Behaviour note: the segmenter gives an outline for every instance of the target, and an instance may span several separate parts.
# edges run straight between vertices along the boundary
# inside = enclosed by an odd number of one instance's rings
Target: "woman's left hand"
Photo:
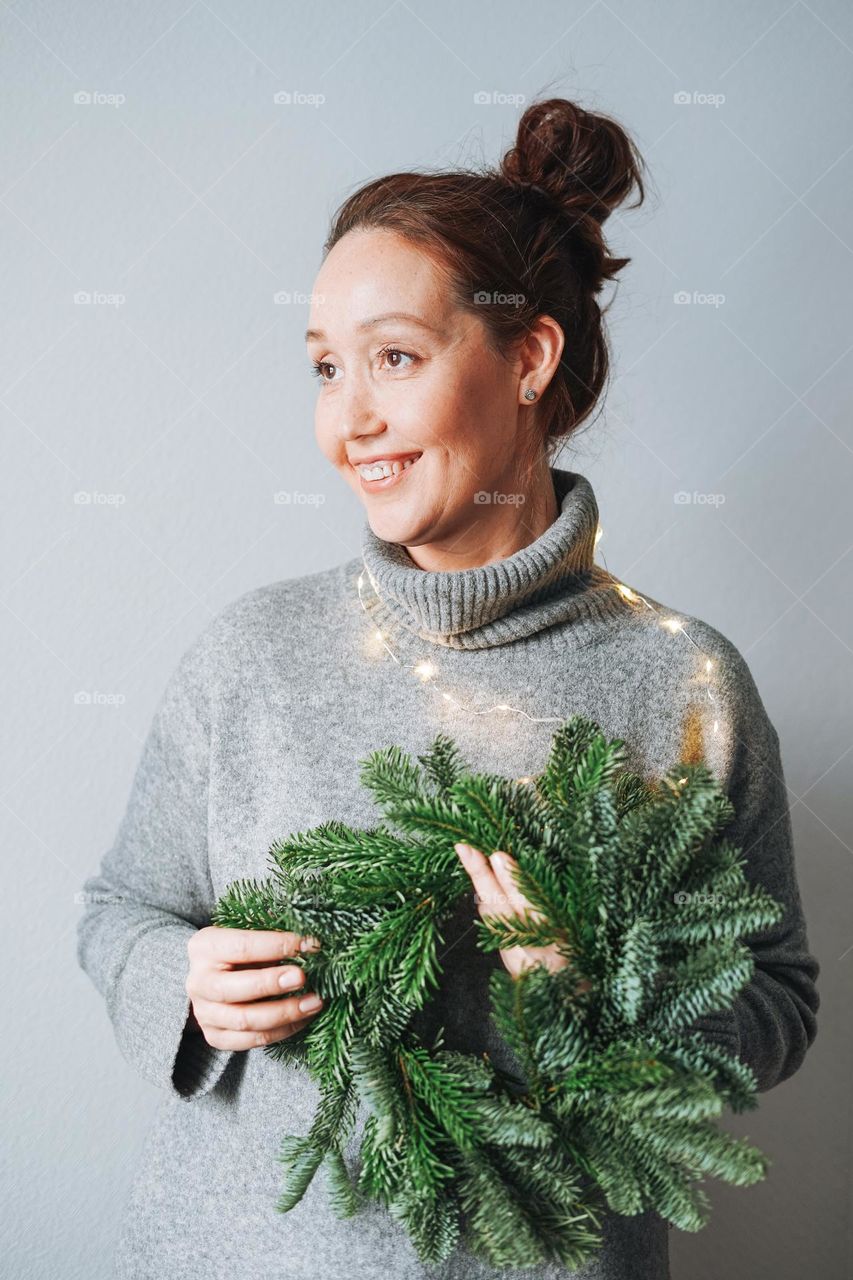
[[[480,851],[462,843],[457,843],[454,847],[473,884],[479,913],[484,920],[489,916],[516,915],[522,918],[542,919],[541,913],[535,911],[513,881],[513,871],[519,864],[506,852],[496,851],[488,858]],[[544,964],[552,973],[567,966],[569,960],[553,944],[542,948],[517,946],[499,950],[503,963],[512,976],[516,977],[524,970],[536,964]],[[589,990],[591,984],[583,979],[579,985],[579,991]]]

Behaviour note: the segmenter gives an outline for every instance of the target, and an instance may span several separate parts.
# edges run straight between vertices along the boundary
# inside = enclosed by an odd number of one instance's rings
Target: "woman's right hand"
[[[187,941],[190,966],[185,985],[191,1002],[190,1026],[193,1018],[210,1047],[227,1050],[245,1050],[288,1038],[310,1022],[323,1005],[320,997],[302,988],[307,977],[298,965],[283,965],[275,963],[285,957],[319,949],[319,940],[291,932],[237,929],[209,925],[200,929]],[[310,999],[321,1002],[313,1009],[302,1009],[301,1003]],[[285,995],[289,991],[299,991],[298,995]]]

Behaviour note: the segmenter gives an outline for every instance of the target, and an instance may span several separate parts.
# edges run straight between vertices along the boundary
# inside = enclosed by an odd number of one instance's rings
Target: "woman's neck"
[[[542,535],[556,521],[560,510],[550,470],[547,466],[525,490],[520,487],[492,492],[480,491],[480,498],[474,497],[475,517],[460,531],[455,531],[439,541],[405,547],[413,562],[424,571],[453,571],[484,566],[503,560],[528,546]]]

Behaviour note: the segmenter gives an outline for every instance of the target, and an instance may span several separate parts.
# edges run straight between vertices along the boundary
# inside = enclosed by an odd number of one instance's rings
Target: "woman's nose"
[[[370,397],[361,392],[356,391],[343,398],[339,405],[340,417],[338,423],[338,428],[341,438],[347,441],[363,437],[381,434],[386,426],[384,420],[377,411]]]

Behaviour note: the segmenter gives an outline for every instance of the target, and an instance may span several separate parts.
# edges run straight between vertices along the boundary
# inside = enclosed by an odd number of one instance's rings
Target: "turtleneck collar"
[[[379,539],[365,520],[362,537],[363,583],[361,601],[379,630],[397,632],[400,628],[422,639],[451,648],[470,649],[486,648],[529,636],[548,627],[624,611],[624,603],[614,587],[615,578],[593,563],[599,515],[597,501],[589,481],[578,473],[550,467],[560,511],[556,520],[532,543],[504,559],[483,566],[451,571],[425,571],[415,564],[404,545]]]

